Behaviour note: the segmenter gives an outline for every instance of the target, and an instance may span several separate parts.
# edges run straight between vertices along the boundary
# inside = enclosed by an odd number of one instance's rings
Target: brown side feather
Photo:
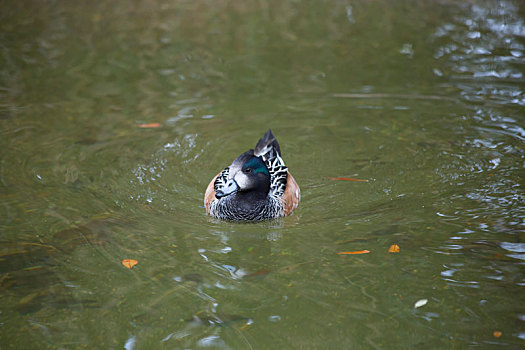
[[[205,193],[204,199],[204,203],[206,210],[206,214],[209,214],[209,207],[211,202],[215,199],[215,194],[214,185],[216,178],[220,175],[220,171],[211,181],[208,186]]]
[[[300,193],[300,189],[297,183],[289,171],[287,174],[287,182],[286,189],[282,197],[284,205],[284,215],[287,216],[291,214],[298,206],[300,199],[301,194]]]

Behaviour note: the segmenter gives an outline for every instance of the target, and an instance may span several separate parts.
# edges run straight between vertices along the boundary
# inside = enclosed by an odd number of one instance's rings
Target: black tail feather
[[[260,139],[255,147],[254,154],[257,156],[262,156],[267,153],[272,151],[272,149],[276,151],[279,156],[281,156],[280,146],[276,138],[272,133],[270,128],[265,135]],[[269,158],[274,158],[271,154]],[[266,156],[262,158],[267,158]]]

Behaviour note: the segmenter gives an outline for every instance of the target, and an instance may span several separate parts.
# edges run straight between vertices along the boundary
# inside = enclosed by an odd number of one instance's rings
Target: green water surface
[[[0,14],[0,349],[418,349],[521,348],[525,345],[525,7],[523,1],[362,1],[183,1],[171,0],[89,1],[5,1]],[[208,181],[241,153],[253,147],[269,127],[277,135],[286,164],[302,189],[302,203],[290,218],[254,224],[223,222],[205,216],[202,200]],[[131,271],[120,263],[127,257],[139,261]],[[369,182],[337,181],[328,177],[358,178]],[[337,253],[369,250],[368,254],[342,255]],[[387,252],[392,243],[400,246],[400,253]]]

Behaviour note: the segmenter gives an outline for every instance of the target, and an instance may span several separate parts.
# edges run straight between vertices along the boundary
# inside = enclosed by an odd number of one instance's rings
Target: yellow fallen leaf
[[[494,331],[493,334],[494,337],[497,338],[501,337],[502,336],[502,332],[500,331]]]
[[[392,253],[396,253],[400,252],[400,247],[396,244],[392,244],[388,250],[388,252]]]
[[[339,252],[336,254],[342,255],[359,254],[363,254],[370,253],[370,251],[368,250],[361,250],[359,251],[351,251],[343,252]]]
[[[132,259],[123,259],[122,262],[123,265],[129,269],[132,269],[137,263],[138,265],[138,260]]]
[[[364,179],[360,179],[344,177],[329,177],[327,178],[332,180],[349,181],[363,182],[367,182],[370,180]]]
[[[136,125],[140,128],[160,128],[162,125],[159,123],[150,123],[148,124],[142,124]]]

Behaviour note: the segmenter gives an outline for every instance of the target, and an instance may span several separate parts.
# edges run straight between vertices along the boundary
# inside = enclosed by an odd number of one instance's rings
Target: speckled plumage
[[[235,198],[231,196],[225,197],[221,200],[214,200],[211,204],[208,214],[217,218],[227,220],[238,220],[257,221],[274,218],[282,216],[283,208],[282,202],[276,196],[269,195],[267,200],[253,201],[248,211],[247,209],[236,204]]]
[[[232,164],[215,176],[209,184],[205,194],[204,202],[207,214],[220,219],[230,220],[257,221],[289,215],[296,209],[300,200],[300,190],[295,180],[289,172],[281,156],[280,146],[269,129],[266,134],[260,139],[254,150],[250,150],[242,154],[234,160]]]

